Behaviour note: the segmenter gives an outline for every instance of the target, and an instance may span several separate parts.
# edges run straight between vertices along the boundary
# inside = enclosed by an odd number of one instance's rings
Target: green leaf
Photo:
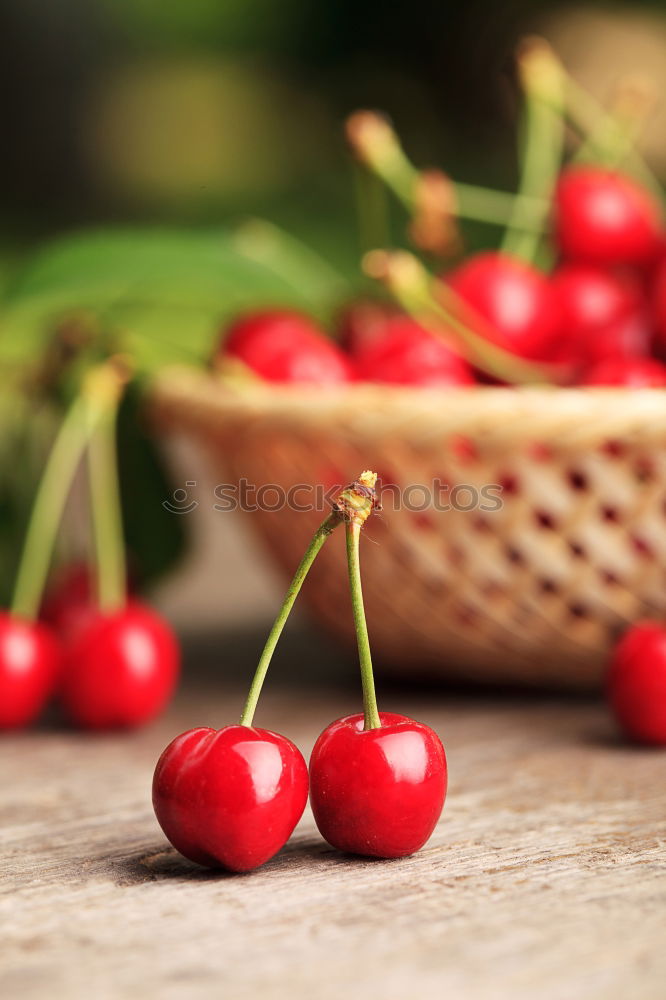
[[[225,231],[196,231],[161,229],[119,229],[68,236],[43,249],[25,268],[6,295],[0,322],[0,363],[28,363],[39,354],[56,325],[73,314],[92,314],[99,325],[115,333],[117,348],[131,353],[139,367],[147,372],[173,361],[204,361],[212,351],[221,324],[243,309],[267,305],[288,305],[320,314],[331,304],[322,300],[339,294],[337,276],[324,270],[314,256],[294,251],[293,241],[286,239],[270,256],[247,253],[247,240],[238,240]],[[282,259],[290,254],[291,267]]]

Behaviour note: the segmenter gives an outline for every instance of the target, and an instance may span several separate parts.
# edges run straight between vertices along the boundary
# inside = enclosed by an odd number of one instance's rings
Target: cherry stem
[[[364,730],[382,727],[377,705],[370,646],[363,599],[360,568],[359,545],[362,524],[355,518],[346,523],[346,545],[348,569],[351,597],[359,657],[364,707]]]
[[[601,109],[578,149],[572,158],[573,162],[596,161],[612,169],[620,167],[634,148],[654,104],[654,96],[643,82],[633,77],[624,77],[618,83],[614,100],[609,110]]]
[[[126,571],[116,436],[117,424],[118,400],[112,397],[99,404],[96,399],[91,400],[88,409],[88,419],[91,437],[88,453],[88,471],[97,571],[97,593],[100,609],[104,612],[110,612],[123,606],[126,600]]]
[[[465,311],[457,295],[440,281],[434,291],[435,281],[415,256],[405,251],[388,251],[379,250],[365,256],[363,263],[366,272],[386,285],[403,308],[418,322],[481,370],[504,381],[521,384],[552,383],[565,378],[567,373],[554,366],[541,365],[525,361],[497,346],[458,318],[459,313]]]
[[[420,174],[404,153],[397,136],[387,121],[371,112],[358,112],[348,120],[347,130],[352,147],[363,164],[381,178],[387,186],[411,213],[415,208],[415,197]],[[514,215],[520,203],[520,221],[526,230],[541,234],[549,207],[548,202],[540,198],[523,196],[479,186],[452,181],[457,216],[504,227]]]
[[[86,419],[87,401],[79,395],[71,405],[60,427],[50,452],[35,498],[28,526],[11,605],[11,613],[33,621],[37,617],[48,574],[58,529],[73,480],[85,449],[89,434],[89,429]]]
[[[501,250],[531,263],[535,260],[541,244],[543,231],[547,223],[553,189],[561,166],[564,140],[563,99],[563,85],[559,62],[548,45],[540,39],[527,39],[518,54],[518,63],[525,95],[521,132],[521,174],[518,197],[501,245]],[[523,198],[540,198],[542,206],[536,230],[526,231],[524,220],[525,211]]]
[[[339,513],[335,511],[324,520],[315,533],[298,567],[289,587],[283,603],[272,626],[254,675],[240,721],[241,725],[251,727],[265,678],[275,649],[290,613],[310,568],[323,545],[329,536],[341,521]]]
[[[565,113],[570,123],[589,145],[589,154],[603,162],[608,151],[599,145],[599,140],[613,134],[617,134],[617,124],[612,113],[607,110],[596,98],[565,71],[564,81]],[[664,197],[660,183],[640,153],[633,146],[626,149],[624,156],[624,168],[649,190],[663,205]]]
[[[390,230],[386,189],[378,175],[372,172],[362,163],[353,163],[356,209],[360,249],[364,253],[376,246],[388,245],[390,241]]]

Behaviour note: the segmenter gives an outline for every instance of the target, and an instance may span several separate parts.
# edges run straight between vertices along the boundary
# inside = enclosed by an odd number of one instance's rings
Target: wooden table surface
[[[212,670],[196,670],[202,654],[190,648],[187,681],[169,715],[150,728],[128,735],[87,736],[54,726],[1,738],[0,747],[0,995],[4,998],[232,998],[257,997],[314,1000],[348,996],[490,1000],[663,1000],[666,995],[666,754],[621,745],[602,707],[587,700],[402,689],[381,681],[382,708],[410,713],[436,727],[446,744],[451,785],[442,820],[426,849],[406,860],[383,862],[342,857],[321,841],[308,811],[285,851],[259,871],[243,876],[208,872],[186,861],[168,847],[150,808],[150,780],[157,754],[174,734],[193,725],[226,723],[237,718],[242,699],[237,667],[249,670],[258,640],[232,644],[234,670],[220,660]],[[256,721],[290,735],[307,753],[320,729],[331,719],[359,708],[348,662],[338,665],[344,683],[318,673],[320,661],[332,662],[319,641],[290,638],[269,684]],[[313,685],[296,684],[284,666],[287,660],[314,674]]]

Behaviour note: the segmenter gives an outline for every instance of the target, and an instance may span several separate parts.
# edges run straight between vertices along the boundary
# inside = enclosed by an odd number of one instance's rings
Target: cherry
[[[666,353],[666,256],[656,266],[652,280],[652,314],[655,330],[655,342],[657,347],[662,353]]]
[[[73,562],[63,566],[56,572],[45,593],[40,612],[40,620],[48,624],[64,638],[69,638],[98,614],[98,606],[94,572],[86,562]]]
[[[561,326],[557,299],[546,277],[534,267],[508,254],[500,252],[484,252],[472,256],[444,278],[446,282],[463,302],[463,321],[494,344],[521,357],[532,360],[549,360]]]
[[[635,740],[649,744],[666,745],[666,629],[661,623],[646,621],[632,626],[616,646],[607,677],[607,696],[612,710],[619,724],[626,734]]]
[[[586,371],[580,383],[584,386],[622,386],[634,388],[657,388],[666,387],[666,365],[652,358],[628,358],[616,357],[599,362]]]
[[[426,330],[408,316],[397,315],[385,320],[383,336],[361,349],[357,357],[357,367],[359,378],[364,381],[423,386],[468,386],[474,384],[474,379],[470,368],[466,361],[453,351],[440,339]]]
[[[74,635],[66,648],[61,693],[63,705],[73,721],[87,728],[131,727],[147,722],[160,713],[173,693],[179,671],[179,653],[177,641],[169,626],[150,608],[136,601],[117,611],[97,614]]]
[[[59,644],[54,634],[44,625],[7,612],[0,612],[0,727],[19,727],[34,721],[41,712],[56,683],[60,658]]]
[[[447,767],[444,749],[433,729],[402,715],[381,712],[379,728],[364,729],[364,715],[360,714],[340,719],[328,726],[317,740],[310,761],[311,803],[317,825],[324,838],[334,847],[345,852],[385,858],[404,857],[420,849],[430,836],[443,808],[447,786]]]
[[[390,321],[401,315],[398,309],[392,304],[367,299],[353,302],[344,308],[338,317],[337,323],[340,345],[354,358],[363,354],[367,349],[384,340],[391,329]]]
[[[558,300],[561,319],[561,332],[553,352],[553,360],[589,364],[611,357],[641,357],[649,354],[649,333],[644,311],[643,296],[638,281],[627,275],[617,275],[596,265],[572,262],[561,264],[551,276],[551,286]]]
[[[308,795],[308,775],[305,761],[296,746],[283,736],[273,732],[244,725],[229,725],[219,730],[200,728],[190,730],[175,738],[163,752],[157,764],[153,781],[153,804],[157,818],[168,839],[180,853],[199,864],[241,872],[249,871],[263,864],[278,852],[290,836],[304,810]]]
[[[281,383],[312,383],[322,385],[332,385],[349,382],[352,377],[351,364],[338,347],[325,336],[310,319],[298,313],[285,310],[267,310],[242,316],[230,327],[221,347],[221,353],[238,358],[254,372],[267,381]]]
[[[654,197],[632,179],[618,172],[595,166],[572,166],[562,171],[556,188],[554,228],[557,245],[564,257],[606,266],[620,264],[644,265],[653,258],[660,245],[661,209]]]

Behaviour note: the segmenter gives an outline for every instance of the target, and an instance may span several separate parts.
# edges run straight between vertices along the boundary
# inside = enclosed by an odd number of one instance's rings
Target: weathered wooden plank
[[[125,736],[88,737],[56,729],[5,737],[0,744],[0,994],[4,997],[101,998],[265,997],[294,1000],[355,995],[434,998],[556,1000],[664,1000],[666,986],[666,755],[619,744],[601,706],[577,701],[386,693],[383,707],[417,715],[441,731],[449,755],[451,786],[442,821],[426,850],[404,861],[378,862],[341,857],[321,841],[308,813],[286,851],[259,871],[242,877],[207,872],[185,861],[166,846],[148,800],[151,772],[158,752],[175,732],[194,724],[220,724],[237,716],[242,691],[201,680],[191,683],[168,718],[146,731]],[[258,723],[287,732],[306,752],[326,722],[357,707],[357,690],[319,688],[309,696],[273,686],[262,703]]]

